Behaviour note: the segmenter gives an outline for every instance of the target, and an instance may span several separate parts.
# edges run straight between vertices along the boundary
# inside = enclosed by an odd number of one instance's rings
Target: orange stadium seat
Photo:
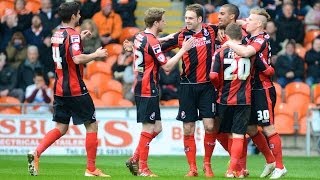
[[[97,73],[101,72],[99,73],[111,74],[111,72],[107,70],[107,63],[103,61],[94,61],[92,62],[87,64],[86,70],[87,76],[88,77],[89,77],[93,74]]]
[[[109,57],[104,61],[107,63],[105,68],[107,72],[111,72],[110,73],[113,78],[112,67],[117,60],[118,56],[116,55],[114,55]]]
[[[111,79],[111,81],[110,79],[107,83],[107,89],[108,87],[107,91],[115,91],[121,93],[123,93],[123,87],[121,83],[119,81]]]
[[[298,122],[299,126],[298,133],[302,135],[305,135],[306,133],[306,123],[307,119],[310,115],[310,113],[313,113],[309,111],[310,108],[315,107],[316,107],[316,105],[312,103],[309,104],[309,105],[304,108],[301,108],[298,112]]]
[[[110,44],[109,44],[104,47],[106,49],[107,49],[108,54],[109,56],[118,55],[122,52],[123,48],[122,45],[114,43]]]
[[[1,110],[0,109],[0,114],[21,114],[21,111],[16,109],[17,108],[6,108]]]
[[[320,83],[319,83],[315,85],[313,91],[313,102],[316,104],[320,104]]]
[[[95,107],[105,107],[105,104],[101,99],[93,98],[92,97]]]
[[[307,44],[312,42],[314,38],[315,39],[319,34],[320,36],[320,30],[309,30],[311,31],[307,31],[304,38],[304,45],[308,45]]]
[[[162,101],[164,107],[165,106],[179,106],[179,100],[177,99],[173,99],[166,101]]]
[[[38,13],[41,7],[41,5],[40,1],[36,0],[27,0],[25,8],[35,14]]]
[[[277,104],[283,102],[283,90],[280,84],[279,84],[275,82],[273,82],[274,86],[276,90],[276,95],[277,101],[276,102]]]
[[[112,79],[112,77],[111,76],[104,73],[96,73],[92,75],[91,75],[89,80],[93,83],[95,87],[100,87],[100,85],[104,83],[106,84],[108,80]]]
[[[0,3],[0,17],[2,17],[5,13],[6,9],[14,9],[14,0],[1,0]]]
[[[13,97],[7,96],[5,97],[1,97],[0,99],[0,103],[4,104],[21,104],[19,100],[19,99]],[[8,105],[8,108],[12,109],[16,109],[16,110],[21,112],[21,109],[20,105],[16,106],[10,106]],[[6,109],[7,107],[5,106],[0,106],[0,110],[2,107],[2,109]]]
[[[288,104],[284,103],[280,103],[275,106],[275,110],[274,123],[276,130],[279,134],[294,134],[295,130],[294,129],[294,112],[290,106]]]
[[[119,103],[122,98],[123,100],[123,95],[121,93],[114,91],[108,91],[104,93],[101,97],[101,99],[105,105],[110,107],[111,106],[118,106]]]
[[[219,21],[218,17],[219,13],[217,12],[215,12],[208,15],[208,22],[212,24],[216,24],[220,22]]]
[[[122,107],[130,107],[134,106],[132,102],[126,99],[122,99],[118,102],[117,106]]]
[[[136,34],[141,31],[140,30],[140,29],[136,27],[126,27],[122,29],[122,33],[119,39],[120,44],[122,44],[124,40],[132,38]]]
[[[298,109],[302,108],[310,103],[310,88],[306,83],[302,82],[293,82],[286,85],[285,90],[286,103],[290,105],[293,109],[294,111],[298,111]]]

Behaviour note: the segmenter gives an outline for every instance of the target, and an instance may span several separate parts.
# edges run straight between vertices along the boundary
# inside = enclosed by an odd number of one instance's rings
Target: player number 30
[[[269,111],[267,110],[262,110],[264,111],[260,110],[258,112],[257,110],[258,121],[264,120],[268,120],[270,118]]]

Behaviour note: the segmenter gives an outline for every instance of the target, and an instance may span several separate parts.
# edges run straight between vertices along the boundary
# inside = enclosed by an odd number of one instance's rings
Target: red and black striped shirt
[[[216,35],[218,27],[214,25],[203,24],[200,32],[196,32],[189,30],[185,28],[175,34],[173,39],[167,41],[162,44],[162,51],[168,51],[177,47],[181,48],[184,40],[194,36],[195,40],[195,46],[191,48],[188,52],[183,55],[182,59],[183,61],[182,66],[181,81],[182,84],[192,84],[210,82],[209,76],[212,58],[215,50],[215,44]]]
[[[242,42],[247,45],[250,45],[255,48],[256,52],[256,59],[260,59],[262,61],[256,61],[256,65],[255,65],[257,68],[253,77],[252,88],[255,89],[267,89],[273,86],[272,79],[272,73],[266,73],[263,71],[273,69],[270,64],[271,64],[271,49],[269,41],[269,36],[266,32],[262,32],[257,35],[258,36],[253,36],[249,35],[244,38]]]
[[[135,96],[148,97],[159,96],[159,68],[167,62],[166,58],[161,49],[161,44],[153,34],[145,32],[141,32],[136,35],[134,41],[134,63],[133,61],[135,76],[136,78],[133,86],[134,88],[134,92]]]
[[[55,62],[55,73],[54,94],[57,96],[64,96],[68,97],[73,96],[79,96],[88,93],[87,89],[82,79],[83,75],[83,64],[75,64],[73,61],[73,57],[82,54],[83,48],[81,42],[81,38],[78,32],[73,29],[69,27],[62,27],[55,32],[51,39],[52,51],[53,55],[53,59]]]
[[[210,77],[214,85],[218,91],[218,96],[217,103],[221,104],[230,105],[251,105],[251,75],[253,72],[253,65],[255,60],[255,56],[248,58],[241,57],[236,54],[231,48],[220,48],[215,54],[214,59],[212,62],[212,66],[211,70]]]

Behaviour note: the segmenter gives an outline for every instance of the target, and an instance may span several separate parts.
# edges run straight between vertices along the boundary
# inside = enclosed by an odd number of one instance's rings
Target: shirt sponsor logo
[[[51,37],[51,43],[54,44],[63,44],[64,38],[62,37]]]
[[[161,52],[161,48],[160,44],[155,44],[157,45],[152,46],[152,48],[155,54],[157,54]]]
[[[78,35],[71,35],[71,43],[80,43],[80,36]]]

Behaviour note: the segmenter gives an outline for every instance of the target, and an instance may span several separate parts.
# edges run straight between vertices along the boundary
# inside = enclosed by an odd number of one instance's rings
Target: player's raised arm
[[[104,59],[106,58],[108,54],[106,49],[104,49],[101,47],[97,49],[94,53],[88,54],[80,54],[76,56],[73,57],[73,60],[75,64],[85,64],[93,60]]]
[[[236,42],[227,41],[223,46],[229,47],[235,51],[235,53],[239,55],[239,56],[246,57],[250,57],[254,55],[255,53],[256,55],[256,51],[254,47],[250,45],[246,46],[235,43]]]
[[[183,46],[182,47],[175,56],[174,56],[165,64],[161,66],[165,71],[171,71],[182,57],[184,53],[188,52],[194,45],[195,38],[192,37],[190,38],[186,41],[183,42]]]

